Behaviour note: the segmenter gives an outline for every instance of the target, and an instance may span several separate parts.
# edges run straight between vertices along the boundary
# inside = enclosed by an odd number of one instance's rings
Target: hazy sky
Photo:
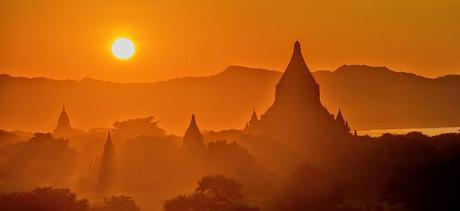
[[[364,64],[389,67],[396,70],[411,72],[431,77],[454,73],[460,75],[460,0],[396,0],[374,1],[365,0],[311,1],[250,1],[246,0],[216,1],[171,0],[165,1],[83,1],[49,1],[1,0],[0,5],[0,72],[20,76],[42,76],[60,79],[68,78],[79,79],[85,77],[118,81],[153,81],[176,77],[206,75],[217,73],[232,64],[280,70],[284,69],[290,56],[293,42],[297,39],[301,41],[304,54],[311,69],[334,69],[343,64]],[[133,40],[137,48],[136,54],[128,61],[118,61],[111,55],[110,44],[120,35]]]

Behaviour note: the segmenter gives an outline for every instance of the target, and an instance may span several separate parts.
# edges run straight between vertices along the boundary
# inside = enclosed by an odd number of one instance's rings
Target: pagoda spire
[[[259,120],[258,116],[256,112],[255,107],[254,109],[251,116],[250,120],[246,123],[246,128],[253,127],[256,125]]]
[[[347,120],[345,123],[344,129],[347,134],[349,134],[351,130],[351,127],[350,129],[349,125]]]
[[[259,120],[256,112],[255,108],[254,108],[250,121],[258,121]]]
[[[290,60],[288,65],[286,69],[286,73],[289,72],[298,72],[302,74],[306,74],[309,80],[314,80],[313,76],[309,70],[309,69],[302,54],[300,41],[296,40],[294,44],[293,52]]]
[[[316,82],[306,63],[302,54],[301,50],[300,41],[295,41],[294,46],[291,58],[281,78],[276,86],[275,97],[275,104],[282,104],[309,107],[321,107],[319,92],[319,86]]]
[[[349,126],[347,121],[344,118],[340,109],[339,110],[335,119],[336,123],[340,129],[344,131],[346,133],[344,134],[349,134],[351,130]]]
[[[192,150],[200,150],[205,148],[204,141],[203,137],[197,125],[195,116],[193,113],[191,119],[189,126],[186,131],[183,137],[182,146],[183,147],[188,148]]]
[[[114,168],[115,162],[115,148],[111,138],[110,130],[109,130],[107,135],[107,139],[104,145],[103,153],[102,154],[99,169],[99,174],[97,179],[98,191],[102,191],[104,192],[109,190],[113,182],[114,173],[115,167]]]
[[[111,144],[112,143],[110,130],[108,130],[108,132],[106,144],[106,146],[108,142],[109,143]]]
[[[55,127],[54,133],[64,134],[67,133],[68,133],[73,130],[72,129],[70,122],[70,120],[65,108],[65,105],[63,105],[62,108],[62,110],[59,117],[56,128]]]
[[[196,119],[194,114],[192,114],[191,120],[189,126],[189,128],[196,128],[198,131],[199,133],[198,125],[197,127]]]
[[[336,119],[335,118],[336,122],[338,122],[340,124],[345,124],[345,121],[342,114],[341,110],[340,108],[337,114]]]
[[[293,52],[289,64],[292,64],[296,62],[300,62],[306,65],[303,55],[302,55],[300,42],[297,39],[296,42],[294,44]]]

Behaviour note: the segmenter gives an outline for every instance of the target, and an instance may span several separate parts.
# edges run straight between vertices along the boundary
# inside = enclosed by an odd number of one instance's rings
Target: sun
[[[132,57],[135,51],[135,46],[132,41],[126,38],[119,38],[113,42],[112,47],[112,53],[117,59],[124,60],[128,59]]]

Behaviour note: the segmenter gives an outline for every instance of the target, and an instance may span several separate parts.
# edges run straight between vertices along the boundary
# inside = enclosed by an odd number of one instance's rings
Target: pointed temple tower
[[[296,41],[291,59],[284,73],[276,86],[275,99],[274,104],[263,114],[258,122],[258,126],[257,133],[272,137],[280,142],[287,143],[308,143],[319,142],[326,137],[328,140],[331,135],[339,134],[344,134],[337,129],[334,118],[320,102],[320,93],[319,86],[316,82],[312,74],[309,70],[302,55],[300,43]],[[254,131],[249,124],[245,131]]]
[[[255,109],[254,109],[251,116],[249,121],[246,123],[245,128],[244,130],[248,133],[257,133],[260,128],[259,127],[259,118],[257,114]]]
[[[259,119],[257,115],[256,110],[254,109],[250,119],[246,125],[246,127],[253,127],[258,123]]]
[[[57,123],[57,127],[55,129],[53,133],[54,134],[58,136],[66,136],[70,135],[73,131],[72,126],[71,128],[70,120],[64,106],[63,107]]]
[[[113,143],[111,139],[110,131],[108,131],[107,139],[105,144],[101,158],[100,163],[97,180],[97,190],[101,192],[107,192],[111,187],[112,189],[115,166],[115,148]]]
[[[338,123],[336,124],[343,125],[345,124],[345,121],[342,114],[341,109],[339,109],[338,113],[337,113],[335,121]]]
[[[350,134],[350,130],[351,131],[347,121],[344,120],[341,110],[339,109],[338,113],[335,120],[336,124],[340,131],[343,131],[344,134]]]
[[[203,137],[198,127],[196,121],[195,116],[193,113],[192,116],[188,129],[186,131],[185,135],[183,136],[183,140],[181,146],[184,149],[190,152],[200,152],[204,151],[205,147]]]

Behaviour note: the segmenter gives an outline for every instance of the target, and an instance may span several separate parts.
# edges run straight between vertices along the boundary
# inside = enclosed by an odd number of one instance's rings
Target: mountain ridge
[[[65,104],[71,120],[77,128],[87,129],[95,127],[108,126],[115,121],[142,116],[153,115],[166,130],[180,135],[184,131],[191,113],[197,113],[197,117],[204,129],[214,129],[243,128],[254,108],[262,114],[274,100],[274,87],[281,76],[281,72],[233,65],[214,75],[195,77],[184,77],[162,81],[143,83],[124,83],[85,78],[78,80],[57,80],[40,77],[31,78],[10,76],[6,74],[0,74],[0,98],[2,102],[0,129],[52,130],[55,126],[61,106]],[[321,100],[331,114],[341,108],[352,129],[365,129],[460,126],[460,100],[455,97],[460,89],[460,75],[448,75],[435,78],[429,78],[405,72],[397,72],[384,67],[374,67],[363,65],[345,65],[333,71],[316,71],[312,73],[320,86]],[[84,125],[89,127],[78,127]]]
[[[253,73],[254,71],[261,72],[276,74],[282,74],[282,72],[277,70],[273,70],[262,68],[252,67],[248,67],[241,65],[229,65],[224,70],[211,75],[203,76],[186,76],[155,81],[149,82],[121,82],[105,80],[97,79],[89,77],[84,77],[80,79],[55,79],[42,76],[33,77],[17,76],[6,73],[0,73],[0,80],[7,78],[25,79],[32,80],[38,80],[65,81],[72,81],[76,82],[91,81],[104,82],[118,84],[152,84],[172,81],[184,79],[197,78],[206,78],[214,76],[232,75],[236,72],[242,73],[247,72]],[[312,73],[323,73],[327,72],[331,73],[338,72],[345,72],[349,71],[358,72],[363,70],[367,71],[369,70],[365,68],[369,68],[373,71],[379,71],[383,70],[391,73],[414,76],[425,79],[429,79],[433,80],[438,79],[460,79],[460,75],[456,74],[450,74],[439,76],[433,78],[420,75],[413,73],[402,71],[396,71],[392,70],[385,66],[356,65],[351,65],[345,64],[332,71],[330,70],[313,70]]]

